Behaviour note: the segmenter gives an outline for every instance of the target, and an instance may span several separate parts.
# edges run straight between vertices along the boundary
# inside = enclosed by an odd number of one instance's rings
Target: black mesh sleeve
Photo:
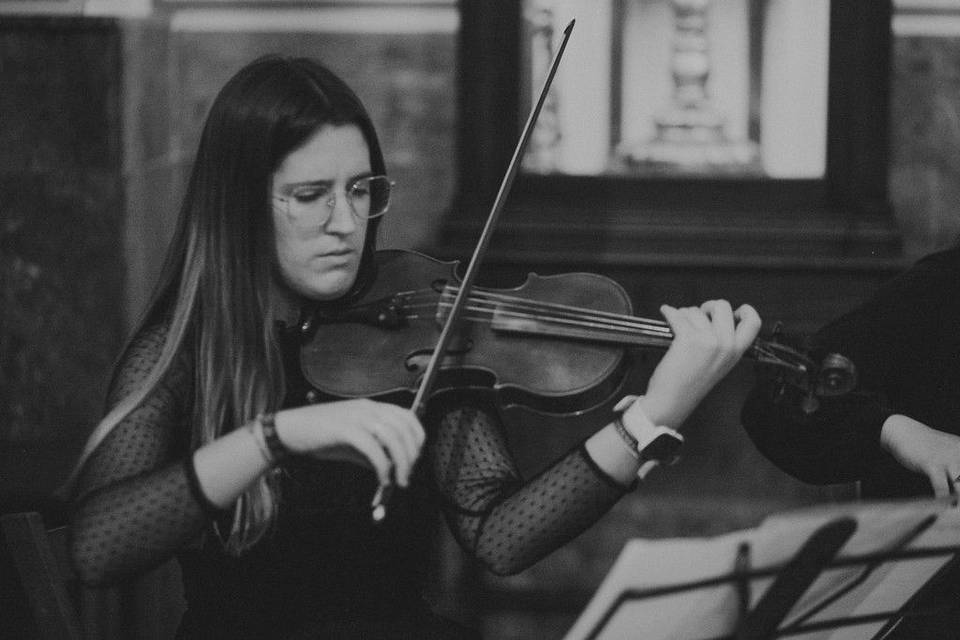
[[[438,421],[437,440],[432,452],[432,466],[436,482],[444,498],[446,518],[459,543],[495,574],[506,575],[521,571],[578,535],[603,515],[628,490],[604,474],[591,459],[582,444],[530,481],[523,483],[507,446],[499,418],[495,412],[478,406],[464,405],[443,412]]]
[[[192,372],[187,360],[180,358],[154,393],[113,429],[94,451],[81,470],[74,494],[71,534],[71,556],[78,574],[84,582],[98,585],[107,584],[159,565],[200,532],[207,520],[202,506],[191,492],[185,465],[188,438],[185,433],[192,393]],[[164,327],[153,327],[142,332],[125,352],[110,390],[108,403],[112,406],[139,386],[159,358],[165,334]]]

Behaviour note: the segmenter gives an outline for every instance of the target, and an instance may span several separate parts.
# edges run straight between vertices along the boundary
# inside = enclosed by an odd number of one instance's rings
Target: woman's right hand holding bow
[[[350,399],[310,405],[279,411],[275,417],[277,433],[282,443],[293,453],[308,455],[318,459],[347,461],[373,468],[382,485],[398,483],[402,488],[408,486],[411,474],[422,449],[425,437],[424,429],[412,411],[392,404],[366,399]]]

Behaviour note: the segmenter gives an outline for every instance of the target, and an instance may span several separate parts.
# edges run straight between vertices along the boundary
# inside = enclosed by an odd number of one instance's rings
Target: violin
[[[433,393],[454,389],[471,389],[491,394],[499,406],[521,406],[548,414],[578,415],[602,405],[618,393],[631,363],[631,348],[668,349],[674,337],[666,321],[634,317],[629,295],[617,282],[596,273],[568,273],[543,276],[531,273],[523,284],[513,289],[471,288],[462,315],[441,358]],[[315,312],[302,327],[306,337],[300,352],[301,368],[307,381],[319,392],[336,398],[369,398],[409,405],[418,391],[455,298],[463,285],[457,275],[459,261],[445,262],[412,251],[392,250],[375,252],[376,275],[348,308]],[[845,394],[856,386],[856,370],[851,361],[835,353],[817,365],[803,354],[777,341],[777,331],[772,339],[757,339],[745,354],[784,383],[802,391],[804,412],[812,413],[819,404],[818,398]]]
[[[506,291],[474,287],[474,282],[538,116],[574,26],[572,19],[565,31],[537,99],[529,115],[479,239],[461,279],[456,276],[456,263],[445,263],[407,252],[377,252],[376,274],[358,301],[340,312],[316,314],[304,333],[314,333],[301,351],[301,368],[307,381],[323,394],[341,398],[368,397],[389,400],[415,392],[410,407],[421,418],[435,388],[482,388],[494,392],[500,405],[523,404],[549,412],[578,413],[598,405],[618,389],[627,369],[625,346],[667,347],[673,335],[665,322],[632,317],[629,298],[618,284],[592,273],[542,277],[532,274],[522,286]],[[853,364],[820,369],[802,355],[774,341],[757,341],[745,355],[777,367],[782,384],[797,384],[804,392],[804,411],[813,412],[819,404],[817,396],[854,387]],[[381,483],[370,505],[373,522],[383,521],[393,484]]]

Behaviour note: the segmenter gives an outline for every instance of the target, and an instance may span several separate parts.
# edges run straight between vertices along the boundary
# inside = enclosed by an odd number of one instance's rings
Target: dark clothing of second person
[[[960,435],[960,247],[928,256],[881,287],[873,298],[819,330],[810,340],[809,355],[818,364],[826,354],[839,353],[854,361],[860,382],[854,392],[837,398],[822,398],[820,408],[808,416],[799,409],[798,392],[790,389],[778,399],[772,382],[759,383],[742,409],[742,424],[760,451],[780,468],[799,479],[814,484],[861,482],[862,497],[878,499],[933,495],[928,478],[906,469],[880,446],[881,425],[891,414],[902,414],[945,432]]]
[[[867,500],[933,496],[929,479],[904,467],[880,445],[881,426],[890,415],[902,414],[943,432],[960,435],[960,246],[928,256],[882,286],[867,302],[825,326],[812,337],[808,346],[811,358],[818,364],[826,354],[839,353],[853,360],[860,380],[854,392],[838,398],[822,398],[820,409],[808,415],[799,410],[798,392],[789,389],[778,397],[776,385],[768,381],[758,383],[742,410],[742,424],[760,451],[784,471],[805,482],[816,484],[860,482],[861,496]],[[956,567],[934,582],[916,605],[925,615],[905,618],[886,638],[901,640],[960,638],[960,571]]]

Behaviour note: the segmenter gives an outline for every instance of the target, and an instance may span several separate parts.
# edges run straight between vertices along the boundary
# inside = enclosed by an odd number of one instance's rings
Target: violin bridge
[[[506,317],[495,312],[491,324],[491,328],[495,331],[507,333],[538,334],[548,333],[548,331],[543,322],[535,319],[528,318]]]
[[[455,301],[456,295],[458,290],[445,281],[441,284],[440,282],[434,283],[435,290],[438,290],[440,295],[437,304],[435,318],[438,325],[442,327],[446,324],[446,320]]]

